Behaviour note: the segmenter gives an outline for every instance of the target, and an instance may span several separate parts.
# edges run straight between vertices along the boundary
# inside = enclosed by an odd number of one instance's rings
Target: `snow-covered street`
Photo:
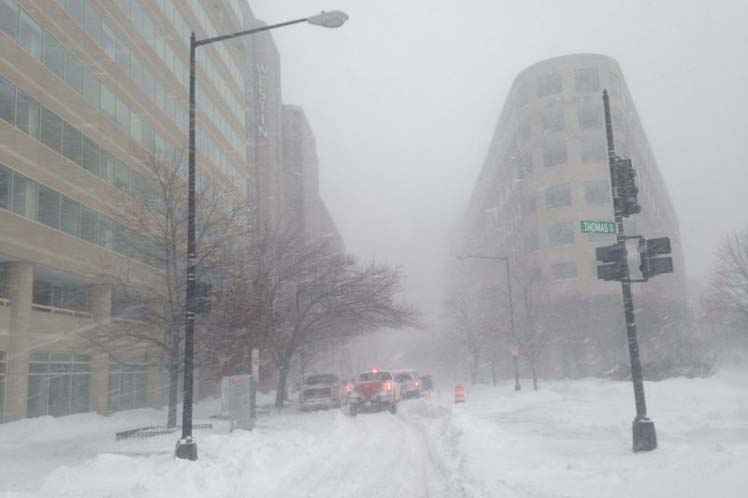
[[[0,489],[6,497],[335,497],[460,497],[562,497],[580,496],[601,497],[743,496],[748,486],[748,375],[723,373],[709,379],[676,379],[647,384],[650,414],[657,424],[660,448],[652,453],[634,454],[630,451],[631,387],[629,383],[594,380],[556,382],[543,385],[541,391],[515,393],[510,385],[480,386],[468,391],[468,403],[455,406],[446,388],[429,400],[403,401],[396,416],[388,413],[364,414],[352,418],[337,410],[301,414],[289,409],[287,413],[260,418],[256,431],[227,433],[223,427],[197,432],[200,460],[195,463],[173,459],[174,435],[144,440],[114,441],[114,431],[151,423],[162,423],[162,413],[151,409],[120,413],[108,418],[87,414],[56,419],[36,418],[0,426]],[[206,416],[212,407],[208,404],[200,407]]]

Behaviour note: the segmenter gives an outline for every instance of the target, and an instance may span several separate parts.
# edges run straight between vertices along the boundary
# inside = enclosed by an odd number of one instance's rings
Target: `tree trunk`
[[[178,380],[179,366],[179,338],[176,330],[172,329],[171,334],[171,341],[169,355],[169,374],[167,424],[168,428],[176,427],[177,423]]]
[[[496,362],[496,355],[492,353],[491,358],[491,363],[490,361],[491,369],[492,381],[492,385],[495,386],[497,385],[497,381]]]
[[[288,359],[284,358],[281,363],[279,370],[279,375],[276,394],[275,407],[280,410],[284,407],[284,403],[286,399],[288,374],[289,374],[290,367]]]
[[[536,368],[535,360],[533,358],[531,361],[531,370],[532,376],[533,388],[536,392],[539,389]]]

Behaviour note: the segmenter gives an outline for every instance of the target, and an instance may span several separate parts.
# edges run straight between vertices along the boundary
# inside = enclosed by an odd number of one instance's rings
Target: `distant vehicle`
[[[417,398],[421,396],[421,382],[420,378],[416,372],[411,370],[406,371],[399,371],[394,374],[394,379],[400,386],[400,388],[403,398]]]
[[[304,382],[299,397],[300,409],[304,411],[316,409],[325,409],[339,407],[341,406],[341,386],[338,376],[334,374],[325,373],[323,374],[315,374],[305,377]]]
[[[421,375],[421,390],[424,391],[432,391],[434,386],[433,385],[433,380],[431,375]]]
[[[387,371],[381,371],[376,368],[371,371],[365,372],[359,375],[348,396],[348,411],[351,416],[356,416],[359,412],[366,411],[381,411],[386,409],[394,414],[397,410],[397,404],[400,399],[400,388],[399,384],[395,382],[391,373]]]

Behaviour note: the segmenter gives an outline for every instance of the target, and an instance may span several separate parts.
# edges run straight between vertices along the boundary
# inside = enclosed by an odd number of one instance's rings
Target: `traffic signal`
[[[627,217],[641,212],[641,207],[638,203],[638,188],[636,184],[636,172],[633,167],[630,159],[620,158],[616,157],[614,161],[614,184],[617,191],[617,196],[614,200],[614,204],[615,214],[623,217]]]
[[[655,239],[641,239],[639,244],[640,262],[640,269],[645,280],[659,274],[673,272],[673,266],[672,257],[668,256],[660,256],[671,253],[671,246],[669,237],[663,237]]]
[[[627,277],[628,271],[626,258],[627,254],[624,242],[619,242],[609,246],[600,247],[596,248],[596,260],[604,264],[597,266],[597,278],[603,280],[610,281],[623,280]]]

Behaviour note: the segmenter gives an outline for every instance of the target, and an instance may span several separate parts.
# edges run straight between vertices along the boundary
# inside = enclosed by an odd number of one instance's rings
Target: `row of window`
[[[157,251],[152,241],[132,231],[122,224],[116,222],[106,216],[75,201],[0,164],[0,208],[7,209],[21,216],[34,220],[78,238],[112,250],[126,256],[132,257],[152,265],[156,265]]]
[[[593,181],[585,182],[584,186],[585,194],[585,200],[588,204],[595,205],[605,205],[611,203],[611,193],[609,181],[606,177]],[[544,193],[545,201],[545,207],[551,209],[572,206],[572,184],[567,183],[558,185],[551,186],[545,189]]]
[[[582,96],[577,98],[576,107],[577,120],[579,128],[583,130],[594,129],[601,129],[603,125],[603,107],[602,100],[595,96]],[[542,117],[543,129],[545,132],[562,131],[566,128],[566,123],[563,105],[557,98],[548,102],[543,108]],[[522,135],[528,135],[527,123],[521,123],[519,130]]]
[[[93,174],[141,200],[150,201],[156,198],[155,189],[145,177],[137,173],[106,150],[102,148],[82,132],[42,105],[4,78],[0,75],[0,118],[9,122]]]
[[[90,357],[84,354],[36,352],[31,354],[31,361],[29,365],[29,378],[27,404],[27,417],[33,417],[46,415],[61,416],[90,411],[91,405],[90,388],[92,384],[91,374]]]
[[[577,93],[587,93],[598,92],[600,89],[600,81],[598,69],[594,67],[584,67],[575,69],[574,82],[574,88]],[[536,95],[540,98],[558,94],[563,91],[563,76],[557,71],[551,71],[537,75],[536,80]],[[527,84],[522,84],[517,88],[519,102],[523,104],[528,102],[529,98],[529,89]],[[611,91],[618,90],[613,88]]]
[[[169,157],[174,157],[176,149],[159,135],[145,116],[135,112],[107,85],[98,79],[99,69],[83,64],[77,53],[62,46],[55,37],[41,28],[37,22],[22,9],[17,6],[15,0],[0,0],[0,5],[7,17],[4,21],[3,30],[62,79],[78,92],[86,102],[105,115],[148,151],[155,154],[164,153]],[[154,78],[150,70],[106,23],[90,5],[79,0],[66,0],[65,9],[81,23],[81,28],[95,40],[116,64],[120,65],[141,90],[146,95],[186,134],[188,124],[188,115],[186,107],[170,96],[158,79]],[[225,156],[222,150],[207,133],[200,129],[197,144],[198,151],[226,170],[230,168],[230,161]],[[212,121],[243,157],[245,151],[238,134],[233,131],[223,119],[218,119],[212,103],[202,94],[198,94],[198,110],[206,106],[214,111]]]
[[[552,167],[561,165],[567,162],[568,158],[567,149],[567,138],[562,134],[544,135],[542,146],[542,158],[544,167]],[[598,162],[607,160],[607,147],[602,133],[582,133],[579,137],[579,149],[581,162]],[[504,160],[505,164],[514,165],[516,177],[522,179],[529,177],[533,171],[533,162],[531,152],[527,150],[520,150],[515,145],[508,150]]]

